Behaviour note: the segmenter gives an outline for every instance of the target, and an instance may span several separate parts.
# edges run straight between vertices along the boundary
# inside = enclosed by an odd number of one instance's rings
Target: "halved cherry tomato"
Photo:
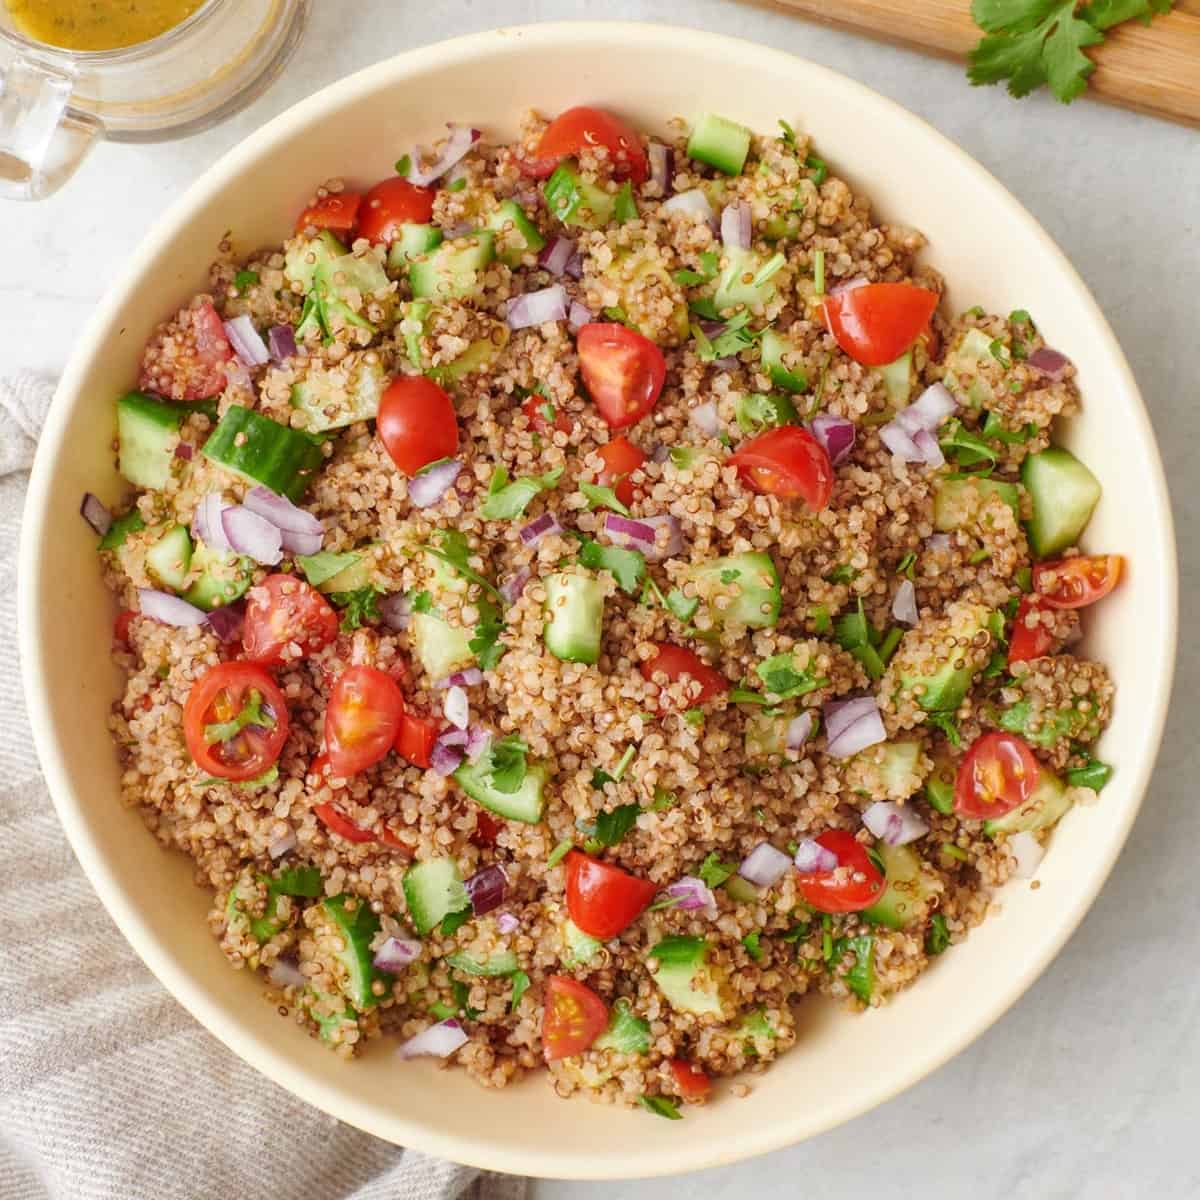
[[[550,401],[535,393],[528,398],[521,407],[533,431],[543,434],[553,430],[569,434],[574,426],[571,418]],[[553,411],[552,420],[546,415]]]
[[[314,806],[313,811],[330,831],[345,840],[358,844],[374,843],[377,839],[373,832],[362,829],[347,818],[331,802]]]
[[[687,1101],[699,1101],[707,1098],[711,1092],[712,1084],[710,1079],[702,1070],[683,1059],[671,1059],[669,1065],[682,1098]]]
[[[1033,593],[1040,602],[1053,609],[1076,609],[1092,604],[1111,592],[1119,580],[1123,566],[1123,557],[1119,555],[1082,555],[1055,561],[1038,563],[1032,571]]]
[[[654,408],[664,385],[666,368],[662,352],[652,341],[635,331],[617,323],[590,323],[581,327],[577,336],[580,370],[586,389],[610,428],[621,428],[634,424]]]
[[[284,648],[293,643],[297,644],[304,655],[315,653],[336,639],[339,619],[329,603],[308,582],[286,574],[273,574],[249,591],[243,634],[243,644],[248,660],[271,664],[282,662]]]
[[[481,847],[490,847],[496,844],[497,836],[503,826],[485,810],[476,807],[476,828],[469,838],[473,843]]]
[[[756,491],[785,498],[803,498],[813,510],[818,511],[829,505],[835,475],[828,453],[813,436],[799,426],[785,425],[767,431],[743,443],[727,461],[738,469],[741,478]]]
[[[607,940],[617,936],[639,916],[652,900],[656,892],[655,884],[573,849],[566,857],[566,888],[568,912],[572,921],[585,933],[601,940]]]
[[[1000,817],[1024,803],[1037,787],[1041,769],[1029,746],[1020,738],[1012,734],[1000,732],[989,732],[976,739],[961,762],[956,776],[954,809],[958,815],[981,820]]]
[[[331,692],[325,715],[325,742],[333,774],[346,779],[382,760],[395,743],[404,711],[404,702],[399,687],[390,676],[374,667],[359,665],[349,668],[339,676]]]
[[[141,390],[180,401],[194,401],[218,395],[227,385],[227,363],[235,357],[221,318],[210,301],[205,302],[182,310],[172,322],[160,328],[150,340],[144,352],[139,384]]]
[[[114,622],[113,633],[114,640],[127,646],[130,644],[130,628],[133,620],[138,614],[131,610],[124,610],[118,614]]]
[[[434,190],[411,184],[407,179],[397,176],[382,180],[367,192],[358,211],[358,235],[376,244],[388,245],[398,236],[402,224],[427,224],[431,221],[434,199]]]
[[[892,362],[907,350],[927,326],[939,302],[938,293],[906,283],[876,283],[838,290],[827,296],[823,306],[826,324],[841,348],[859,363],[868,366],[881,366]]]
[[[654,682],[654,675],[665,674],[671,684],[687,675],[701,684],[701,690],[689,703],[696,706],[728,690],[730,684],[722,673],[706,664],[698,655],[689,649],[670,643],[657,643],[656,655],[640,664],[641,673],[648,682]]]
[[[429,464],[455,455],[459,445],[459,433],[456,414],[450,397],[436,382],[423,376],[401,376],[391,383],[380,400],[377,422],[379,436],[397,468],[410,478]]]
[[[1047,611],[1037,598],[1028,595],[1022,597],[1016,613],[1010,638],[1007,661],[1010,666],[1017,662],[1032,660],[1050,654],[1056,643],[1055,635],[1041,621],[1041,615]],[[1031,617],[1035,618],[1033,624],[1028,623]]]
[[[381,824],[378,830],[378,841],[384,845],[396,850],[411,859],[413,855],[412,847],[395,835],[386,824]]]
[[[604,1002],[592,989],[570,977],[553,975],[548,978],[545,991],[542,1035],[544,1054],[547,1062],[583,1053],[607,1027],[608,1011]]]
[[[441,729],[441,722],[433,717],[419,715],[406,711],[401,716],[399,729],[394,748],[406,761],[415,766],[428,769],[431,765],[432,750]]]
[[[224,663],[212,668],[192,687],[184,707],[184,730],[187,747],[195,763],[209,775],[234,781],[254,779],[269,769],[278,759],[288,734],[289,716],[284,695],[264,667],[248,662],[238,661]]]
[[[830,871],[800,874],[797,879],[797,889],[807,904],[818,911],[830,913],[843,913],[860,911],[869,907],[877,901],[886,889],[886,881],[868,855],[866,849],[850,832],[843,830],[829,830],[815,838],[816,842],[838,858],[838,866]]]
[[[547,178],[563,159],[576,157],[586,148],[601,145],[607,148],[614,175],[619,178],[630,176],[635,183],[643,183],[648,175],[647,157],[635,132],[621,120],[604,110],[586,106],[578,106],[565,111],[552,121],[544,131],[531,157],[521,163],[522,171],[535,178]]]
[[[308,226],[337,233],[348,234],[354,230],[363,196],[356,192],[330,193],[304,210],[297,219],[295,233],[302,233]]]
[[[646,460],[646,455],[622,434],[599,447],[598,451],[605,464],[597,482],[602,486],[611,486],[617,499],[626,506],[632,504],[636,498],[634,485],[628,477],[630,473],[642,466]]]

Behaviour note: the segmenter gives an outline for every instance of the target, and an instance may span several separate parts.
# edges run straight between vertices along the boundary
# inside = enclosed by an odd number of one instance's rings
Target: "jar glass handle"
[[[74,79],[66,70],[22,56],[11,61],[0,76],[0,198],[35,200],[51,195],[68,179],[103,132],[103,125],[95,118],[69,106]]]

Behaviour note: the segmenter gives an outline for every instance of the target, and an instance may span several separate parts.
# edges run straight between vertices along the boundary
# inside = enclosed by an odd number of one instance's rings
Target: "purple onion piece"
[[[838,866],[838,859],[835,854],[812,839],[805,839],[799,842],[793,861],[797,870],[804,874],[832,871]]]
[[[191,461],[193,457],[195,448],[191,443],[181,441],[174,447],[173,456],[183,461]]]
[[[532,546],[545,536],[552,533],[561,532],[561,526],[553,513],[546,512],[525,525],[518,531],[524,545]]]
[[[246,602],[241,599],[230,604],[217,607],[207,614],[207,623],[219,640],[223,643],[227,644],[241,640],[245,614]]]
[[[508,301],[506,308],[506,321],[510,328],[516,330],[566,320],[568,315],[568,296],[562,285],[556,284],[540,290],[523,294]]]
[[[1066,356],[1056,350],[1046,347],[1040,347],[1029,355],[1027,362],[1030,367],[1054,380],[1060,380],[1072,364]]]
[[[193,536],[214,551],[220,553],[230,552],[232,547],[225,533],[222,517],[224,512],[231,506],[227,504],[220,493],[210,492],[200,499],[194,512],[191,529]]]
[[[855,443],[856,429],[853,423],[847,419],[829,414],[821,413],[813,418],[810,426],[812,434],[827,452],[832,466],[837,467],[847,459]]]
[[[652,140],[647,149],[650,171],[650,181],[658,185],[662,197],[669,197],[673,189],[673,166],[674,152],[671,146]]]
[[[465,746],[467,760],[474,765],[490,748],[493,739],[490,731],[480,726],[471,726],[468,730],[467,740]]]
[[[497,918],[496,923],[498,931],[502,934],[507,935],[514,933],[520,928],[520,921],[515,915],[506,912],[500,914]]]
[[[431,767],[439,776],[448,777],[460,766],[465,756],[464,749],[466,742],[466,733],[459,731],[453,731],[442,735],[436,740],[431,753]],[[452,741],[456,733],[462,738],[461,742]]]
[[[285,497],[265,487],[256,486],[246,494],[243,506],[267,520],[281,531],[323,536],[325,530],[320,520]]]
[[[463,468],[463,464],[456,459],[427,466],[408,482],[408,495],[411,502],[418,508],[428,508],[438,503],[454,484]]]
[[[466,155],[480,136],[480,131],[448,122],[449,135],[436,153],[427,151],[420,146],[414,147],[409,156],[411,163],[407,177],[408,181],[416,186],[428,186],[439,179]]]
[[[268,980],[272,986],[282,990],[289,987],[298,988],[305,988],[309,982],[306,976],[301,972],[297,963],[291,959],[277,958],[271,964],[267,973]]]
[[[916,625],[919,617],[914,583],[907,579],[903,579],[900,584],[893,599],[891,611],[893,617],[898,623],[910,626]]]
[[[643,521],[609,512],[605,514],[604,525],[605,530],[613,540],[623,545],[634,545],[639,551],[653,550],[655,546],[655,527]]]
[[[495,909],[503,903],[508,887],[508,879],[503,867],[497,864],[491,864],[481,869],[465,881],[465,887],[473,910],[476,916],[481,916]]]
[[[375,953],[371,964],[378,970],[393,974],[397,973],[419,959],[421,952],[421,943],[413,939],[393,937],[386,939]]]
[[[913,442],[920,454],[925,465],[935,468],[943,466],[946,460],[935,435],[927,430],[921,428],[913,436]]]
[[[721,429],[717,406],[715,401],[709,401],[692,409],[690,415],[691,422],[708,438],[717,437]]]
[[[785,745],[787,750],[797,752],[802,749],[812,734],[815,724],[815,719],[811,711],[806,711],[793,718],[788,724],[785,735]]]
[[[462,687],[475,686],[483,682],[483,672],[477,667],[471,667],[464,670],[457,671],[433,684],[436,689],[442,690],[457,686]]]
[[[407,628],[411,620],[411,603],[406,593],[394,593],[383,598],[379,602],[379,610],[384,623],[392,630],[401,631]]]
[[[575,251],[575,243],[568,238],[560,236],[554,239],[543,248],[538,257],[538,263],[553,275],[560,276],[565,273],[567,265]]]
[[[270,361],[270,354],[266,345],[247,315],[241,315],[223,323],[226,335],[237,356],[245,366],[252,368],[264,365]]]
[[[868,747],[886,740],[886,735],[875,697],[868,696],[847,700],[827,702],[823,707],[827,739],[826,751],[833,758],[848,758]]]
[[[958,406],[953,396],[943,384],[939,382],[931,385],[923,391],[919,398],[897,414],[897,420],[910,432],[915,433],[918,428],[922,428],[934,434],[942,423],[956,412]]]
[[[522,566],[511,576],[500,584],[499,591],[507,603],[516,603],[532,576],[532,572],[528,566]]]
[[[748,203],[744,201],[736,201],[726,206],[721,216],[721,238],[726,250],[748,250],[751,244],[752,236],[751,211]]]
[[[893,847],[904,845],[928,834],[930,827],[910,807],[890,801],[879,801],[869,806],[863,813],[863,823],[873,835]]]
[[[569,277],[577,281],[581,279],[583,274],[583,261],[582,256],[577,249],[568,261],[565,268],[565,274]]]
[[[452,686],[448,688],[443,707],[444,715],[449,722],[459,730],[464,731],[468,728],[470,716],[469,700],[466,691],[460,686]]]
[[[176,596],[154,589],[142,588],[138,590],[140,614],[165,624],[177,627],[190,627],[202,625],[208,620],[208,614]]]
[[[594,314],[584,305],[578,301],[572,301],[568,313],[568,325],[571,330],[576,331],[594,320]]]
[[[643,552],[650,561],[660,561],[680,555],[683,551],[684,547],[681,523],[678,518],[671,514],[658,514],[641,518],[641,523],[650,527],[655,533],[652,545]],[[658,530],[664,527],[669,531],[665,542],[658,537]]]
[[[282,363],[294,357],[299,353],[293,329],[287,325],[275,325],[269,330],[267,342],[271,358],[277,363]]]
[[[295,849],[298,844],[298,839],[294,829],[289,827],[285,834],[271,841],[268,846],[268,853],[272,860],[277,860]]]
[[[401,1045],[398,1052],[402,1059],[424,1056],[445,1058],[452,1054],[469,1040],[460,1023],[453,1017],[429,1027]]]
[[[263,565],[276,565],[283,559],[282,537],[280,529],[265,518],[243,506],[233,506],[222,512],[221,520],[225,535],[231,548],[237,553],[246,556]]]
[[[675,901],[674,907],[684,911],[702,911],[707,919],[714,920],[719,916],[715,895],[701,878],[685,876],[665,888],[664,893]]]
[[[744,859],[738,869],[738,874],[752,884],[762,887],[771,887],[780,879],[792,864],[791,857],[764,841],[754,848]]]
[[[80,508],[80,514],[96,534],[101,537],[107,534],[113,522],[112,512],[94,494],[87,492],[83,496]]]

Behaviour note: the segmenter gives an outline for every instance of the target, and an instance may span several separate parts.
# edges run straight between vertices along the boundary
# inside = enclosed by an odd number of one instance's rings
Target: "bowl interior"
[[[153,231],[97,313],[63,380],[40,449],[24,528],[21,610],[26,691],[38,746],[54,799],[78,856],[127,937],[176,996],[228,1045],[282,1084],[337,1116],[392,1141],[484,1167],[547,1176],[637,1176],[697,1169],[782,1146],[849,1118],[923,1077],[984,1029],[1028,986],[1074,928],[1109,870],[1132,822],[1157,748],[1174,655],[1175,569],[1170,517],[1157,450],[1130,372],[1105,321],[1073,270],[1029,215],[981,168],[917,119],[849,79],[775,51],[693,31],[603,23],[500,30],[416,51],[361,73],[310,99],[261,130],[202,177]],[[492,137],[510,136],[528,106],[551,112],[585,101],[608,103],[646,129],[711,109],[768,132],[782,116],[814,136],[821,153],[885,215],[926,232],[930,258],[950,280],[950,307],[1028,308],[1052,343],[1077,362],[1087,413],[1064,436],[1103,482],[1106,492],[1087,536],[1090,547],[1126,553],[1130,570],[1120,590],[1087,619],[1088,652],[1107,662],[1120,686],[1114,718],[1100,752],[1118,768],[1099,805],[1066,816],[1039,873],[1040,889],[1010,888],[1002,911],[889,1006],[857,1020],[820,1003],[805,1008],[798,1046],[753,1083],[751,1097],[688,1111],[684,1122],[651,1121],[642,1113],[556,1100],[542,1077],[495,1095],[425,1061],[403,1064],[385,1047],[348,1066],[279,1017],[260,998],[254,977],[229,970],[205,924],[208,896],[194,887],[186,860],[162,852],[118,797],[118,769],[104,722],[119,683],[108,657],[111,608],[78,507],[83,490],[115,502],[123,489],[112,462],[113,400],[134,380],[141,347],[154,325],[205,283],[207,266],[227,229],[241,253],[286,237],[298,204],[317,182],[338,175],[366,185],[390,173],[398,154],[451,119],[479,125]],[[1121,637],[1136,625],[1161,631],[1156,639]]]

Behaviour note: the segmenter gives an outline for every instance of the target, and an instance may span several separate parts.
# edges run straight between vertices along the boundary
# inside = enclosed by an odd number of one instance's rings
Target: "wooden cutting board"
[[[1185,124],[1200,127],[1200,0],[1176,0],[1175,9],[1146,26],[1138,21],[1129,21],[1107,32],[1104,43],[1087,51],[1098,64],[1084,95]],[[747,0],[760,5],[942,55],[963,60],[982,35],[970,17],[970,0]]]

